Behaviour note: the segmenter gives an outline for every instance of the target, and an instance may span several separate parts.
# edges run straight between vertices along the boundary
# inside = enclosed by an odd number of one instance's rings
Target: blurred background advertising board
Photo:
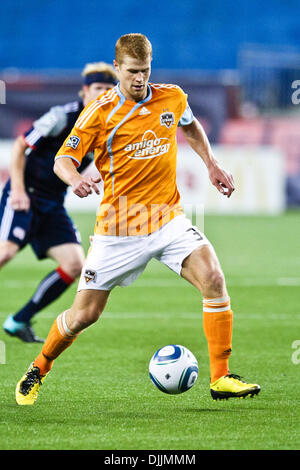
[[[232,173],[235,181],[236,189],[230,199],[224,198],[210,183],[206,167],[201,160],[187,144],[179,142],[177,166],[178,170],[177,179],[182,204],[194,211],[203,207],[205,213],[236,214],[277,214],[283,212],[286,203],[285,192],[284,155],[282,151],[271,146],[262,146],[248,145],[244,146],[224,145],[213,145],[213,152],[222,167]],[[69,189],[66,200],[66,207],[71,210],[96,211],[100,198],[95,194],[83,200],[75,196]],[[0,168],[1,188],[9,176],[9,165],[11,148],[13,141],[8,139],[0,142],[0,151],[1,155]]]
[[[233,175],[236,188],[230,199],[224,198],[209,181],[206,167],[190,148],[184,144],[180,144],[178,162],[178,185],[180,189],[182,204],[192,204],[195,208],[199,203],[204,205],[204,213],[217,214],[246,214],[250,215],[257,214],[280,214],[285,208],[285,192],[284,161],[283,152],[270,146],[235,146],[213,145],[214,154],[221,166]]]

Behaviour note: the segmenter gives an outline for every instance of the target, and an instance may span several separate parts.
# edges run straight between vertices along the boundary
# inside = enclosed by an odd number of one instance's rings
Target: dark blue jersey
[[[67,185],[53,173],[54,158],[57,152],[72,129],[79,115],[83,109],[83,104],[80,100],[61,106],[56,106],[52,108],[40,118],[34,122],[30,130],[23,135],[27,145],[31,148],[26,151],[25,182],[26,190],[30,196],[33,204],[36,200],[37,204],[41,199],[49,201],[49,205],[63,202],[66,193]],[[89,154],[84,158],[78,171],[81,172],[91,163],[94,155]]]

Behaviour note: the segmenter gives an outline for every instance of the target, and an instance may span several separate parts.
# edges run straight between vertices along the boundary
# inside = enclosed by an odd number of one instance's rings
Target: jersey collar
[[[128,101],[134,103],[135,105],[138,104],[142,104],[148,101],[152,98],[152,90],[149,84],[147,86],[147,97],[142,100],[138,102],[134,102],[136,101],[126,99],[126,98],[122,93],[120,89],[120,83],[119,81],[115,88],[118,95],[122,100],[124,103],[124,101]]]

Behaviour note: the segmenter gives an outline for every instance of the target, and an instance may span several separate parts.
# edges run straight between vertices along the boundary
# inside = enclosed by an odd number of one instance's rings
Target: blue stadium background
[[[256,0],[216,0],[212,2],[201,0],[172,0],[168,2],[130,0],[113,2],[70,0],[51,0],[44,2],[37,0],[10,0],[0,4],[0,68],[15,67],[26,69],[64,68],[69,69],[81,68],[84,62],[101,59],[111,61],[114,51],[114,43],[120,35],[130,32],[141,32],[148,35],[154,46],[154,67],[173,69],[233,69],[237,67],[237,55],[242,43],[259,43],[267,45],[282,44],[300,49],[299,1],[267,0],[263,2]]]

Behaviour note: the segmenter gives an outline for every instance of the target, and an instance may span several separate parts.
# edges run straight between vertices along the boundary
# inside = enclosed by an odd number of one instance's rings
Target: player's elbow
[[[56,157],[54,161],[53,170],[57,177],[63,180],[69,167],[68,166],[68,158],[64,158]]]
[[[58,176],[59,176],[59,161],[57,160],[54,161],[53,169],[54,173]]]
[[[64,173],[61,161],[59,160],[61,159],[57,159],[54,161],[53,170],[53,171],[56,176],[63,181],[64,181]]]
[[[23,135],[21,135],[17,137],[14,142],[14,146],[19,150],[23,152],[28,148],[28,144],[27,144]]]

